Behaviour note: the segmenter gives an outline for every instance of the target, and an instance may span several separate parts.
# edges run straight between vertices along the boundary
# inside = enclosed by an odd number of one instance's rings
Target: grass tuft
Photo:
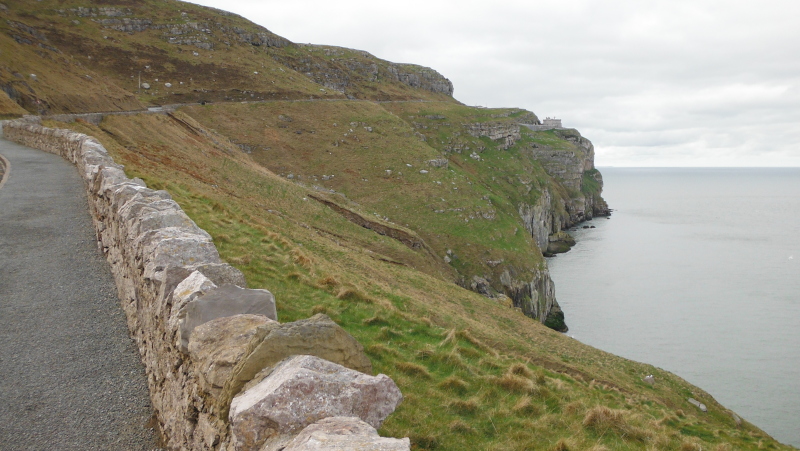
[[[327,276],[322,278],[317,281],[317,286],[324,289],[328,288],[333,289],[341,284],[332,276]]]
[[[536,416],[541,415],[542,411],[541,407],[533,402],[531,396],[522,396],[515,404],[512,408],[512,412],[518,415],[523,416]]]
[[[521,393],[531,393],[535,392],[535,384],[529,379],[512,374],[507,373],[500,377],[494,378],[494,382],[501,387],[510,392]]]
[[[370,345],[366,348],[366,352],[371,355],[379,358],[391,356],[394,357],[398,357],[401,355],[396,350],[388,347],[381,343],[375,343]]]
[[[362,321],[363,324],[371,326],[376,325],[388,324],[388,321],[381,316],[377,314],[373,316]]]
[[[525,364],[521,363],[516,363],[509,367],[508,373],[511,374],[531,379],[534,374]]]
[[[416,363],[410,362],[399,362],[395,364],[395,365],[398,370],[406,374],[417,377],[422,377],[429,380],[432,376],[428,369],[421,365]]]
[[[467,423],[463,420],[459,419],[460,420],[455,420],[450,423],[449,426],[450,431],[459,434],[471,434],[475,432],[475,429],[473,428]]]
[[[467,400],[456,400],[450,401],[447,405],[448,409],[458,414],[463,415],[471,415],[477,412],[480,406],[479,402],[474,398]]]
[[[582,424],[585,428],[593,430],[597,432],[602,433],[610,429],[618,429],[625,425],[622,411],[618,410],[612,410],[605,406],[596,406],[587,411]]]
[[[353,288],[348,288],[344,287],[339,290],[336,296],[338,300],[359,302],[373,303],[375,301],[368,296]]]
[[[457,376],[451,375],[442,381],[438,386],[443,389],[453,391],[462,394],[467,392],[469,386],[467,382]]]

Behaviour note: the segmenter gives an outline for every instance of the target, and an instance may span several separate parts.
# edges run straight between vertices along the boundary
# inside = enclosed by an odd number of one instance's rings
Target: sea
[[[605,181],[603,196],[614,211],[609,218],[601,217],[581,224],[573,234],[578,243],[567,253],[547,259],[558,300],[565,314],[570,336],[586,344],[637,361],[648,363],[669,371],[702,388],[723,405],[783,443],[800,447],[800,168],[599,168]]]

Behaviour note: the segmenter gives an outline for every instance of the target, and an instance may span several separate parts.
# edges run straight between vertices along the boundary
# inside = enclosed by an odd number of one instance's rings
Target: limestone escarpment
[[[564,192],[556,196],[546,191],[535,205],[521,204],[519,208],[520,214],[526,227],[537,240],[538,245],[543,251],[547,248],[548,240],[543,239],[545,235],[552,235],[596,216],[604,216],[609,214],[608,206],[601,196],[602,188],[602,175],[594,168],[594,145],[574,129],[559,129],[552,132],[555,136],[572,145],[560,146],[551,146],[532,143],[526,150],[532,158],[538,161],[549,175],[565,188]]]
[[[410,87],[449,96],[453,95],[453,85],[449,80],[433,69],[417,65],[392,63],[375,57],[367,52],[336,47],[304,44],[298,46],[299,54],[287,52],[270,52],[271,56],[277,61],[305,75],[317,83],[330,89],[350,95],[364,83],[374,83],[382,81],[398,82]]]
[[[290,437],[300,432],[306,424],[291,424],[273,431],[269,428],[271,409],[249,412],[246,420],[227,408],[238,398],[261,400],[265,394],[244,384],[255,378],[260,383],[272,384],[271,367],[300,351],[330,360],[320,364],[332,371],[351,374],[356,379],[372,378],[381,382],[380,396],[363,384],[345,391],[333,390],[313,399],[301,389],[284,390],[282,400],[297,407],[319,410],[319,402],[340,403],[344,407],[331,414],[323,409],[314,419],[337,415],[360,418],[378,426],[403,398],[390,378],[383,375],[372,377],[345,367],[369,372],[371,367],[359,343],[324,315],[290,324],[278,324],[273,295],[265,290],[246,290],[243,274],[222,261],[209,235],[195,224],[165,192],[148,189],[140,179],[129,179],[95,138],[69,131],[44,128],[36,123],[19,121],[4,125],[5,138],[62,156],[76,165],[84,181],[100,247],[111,265],[122,307],[146,368],[151,398],[164,436],[172,449],[259,449],[231,442],[230,425],[236,422],[238,434],[268,438],[275,434]],[[355,406],[339,399],[343,394],[367,401]],[[299,376],[293,379],[297,387],[310,382]]]
[[[449,96],[453,95],[454,88],[452,82],[435,70],[427,67],[410,64],[403,64],[389,63],[388,68],[388,72],[393,75],[395,79],[409,86],[424,89],[436,93],[440,93]]]
[[[517,142],[521,138],[519,125],[514,123],[504,122],[478,122],[480,123],[466,124],[464,125],[470,135],[476,137],[486,136],[495,141],[500,141],[499,148],[503,150],[507,150]]]

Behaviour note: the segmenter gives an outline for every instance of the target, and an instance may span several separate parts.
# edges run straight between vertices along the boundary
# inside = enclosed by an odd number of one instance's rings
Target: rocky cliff
[[[296,52],[278,51],[270,51],[270,55],[277,61],[308,77],[317,83],[328,88],[345,94],[352,98],[364,97],[365,93],[361,91],[365,85],[373,84],[383,81],[398,82],[410,87],[448,96],[453,95],[453,85],[449,80],[434,70],[426,67],[410,64],[398,64],[379,59],[367,52],[337,47],[305,44],[298,44]]]
[[[531,157],[540,163],[547,173],[566,189],[555,198],[547,194],[540,199],[540,203],[536,205],[520,205],[520,212],[529,231],[536,236],[541,249],[546,249],[546,241],[542,240],[544,234],[550,235],[597,216],[605,216],[609,214],[608,206],[602,198],[602,175],[594,168],[594,146],[589,140],[581,136],[576,129],[560,129],[547,132],[557,139],[553,145],[550,141],[530,143],[526,150]],[[549,219],[543,210],[549,210]]]

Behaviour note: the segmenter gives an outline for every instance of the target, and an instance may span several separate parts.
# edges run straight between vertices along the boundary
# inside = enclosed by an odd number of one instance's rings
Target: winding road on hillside
[[[0,139],[0,153],[10,162],[5,183],[0,183],[0,450],[157,450],[155,433],[150,425],[152,414],[144,369],[134,343],[129,337],[125,316],[119,304],[110,268],[97,248],[94,231],[82,182],[75,168],[62,158]]]

